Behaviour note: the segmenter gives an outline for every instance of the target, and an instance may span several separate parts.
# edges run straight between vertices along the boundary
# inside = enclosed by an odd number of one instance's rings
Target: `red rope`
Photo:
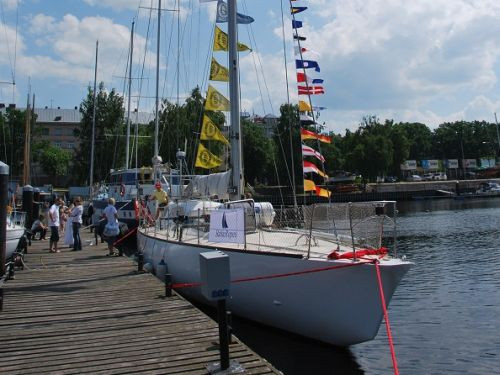
[[[367,262],[359,262],[332,266],[301,271],[264,276],[260,276],[248,278],[235,279],[230,281],[232,283],[237,283],[254,281],[286,277],[299,275],[311,273],[321,272],[331,270],[351,267],[365,264],[374,262],[372,260]],[[172,289],[177,289],[193,287],[197,287],[202,285],[202,283],[178,283],[172,285]]]
[[[125,235],[113,243],[113,246],[115,246],[121,242],[126,238],[137,231],[137,227],[136,227],[130,231]]]
[[[399,375],[399,373],[394,347],[390,326],[387,309],[386,308],[385,298],[384,294],[378,260],[375,264],[376,273],[378,284],[383,313],[386,327],[387,334],[390,348],[392,361],[394,369],[394,374]]]

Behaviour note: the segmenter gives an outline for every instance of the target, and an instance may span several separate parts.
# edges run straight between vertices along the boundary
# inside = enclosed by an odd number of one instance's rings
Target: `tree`
[[[400,123],[399,125],[401,126],[409,143],[409,153],[408,158],[412,160],[429,159],[431,155],[432,149],[432,133],[430,129],[424,124],[420,123]]]
[[[242,120],[242,125],[243,139],[242,143],[243,147],[243,156],[245,181],[253,185],[257,181],[262,182],[266,179],[268,175],[272,175],[272,162],[273,146],[270,139],[266,138],[263,129],[257,125],[246,120]]]
[[[44,149],[41,149],[38,156],[39,162],[43,169],[51,178],[53,180],[57,183],[56,178],[59,176],[66,176],[68,173],[68,169],[71,158],[71,154],[67,151],[51,145],[45,145]]]
[[[295,186],[299,186],[303,184],[301,152],[300,127],[298,105],[283,104],[280,108],[280,116],[275,130],[274,141],[275,156],[277,175],[273,182],[276,183],[279,181],[281,185],[292,186],[292,168],[294,168],[295,176]]]
[[[23,167],[25,139],[25,129],[26,113],[17,109],[7,108],[5,114],[0,112],[0,160],[9,165],[9,171],[12,176],[20,176],[23,171]]]
[[[110,169],[123,167],[125,158],[125,141],[123,137],[117,137],[125,134],[125,126],[123,120],[123,98],[116,93],[113,88],[109,93],[105,91],[103,82],[100,82],[97,97],[95,136],[94,165],[94,181],[101,181],[108,177]],[[76,171],[76,176],[81,183],[88,181],[88,177],[90,169],[90,158],[92,131],[93,101],[93,91],[89,86],[87,96],[80,105],[80,111],[82,115],[80,126],[76,133],[80,141],[80,145],[75,157]]]

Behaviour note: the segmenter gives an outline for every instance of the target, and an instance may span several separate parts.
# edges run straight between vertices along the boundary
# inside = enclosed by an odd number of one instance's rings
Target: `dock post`
[[[6,238],[7,216],[8,188],[9,166],[4,163],[0,161],[0,281],[4,278],[5,274],[6,252]],[[3,289],[1,284],[0,286],[0,312],[3,308]]]
[[[218,317],[220,349],[220,370],[223,371],[229,368],[230,361],[229,360],[229,350],[228,329],[227,318],[226,299],[219,299],[217,302]]]
[[[227,321],[228,327],[227,331],[228,333],[228,340],[229,344],[233,343],[232,330],[232,315],[231,311],[227,311],[226,313],[227,317]]]
[[[41,204],[40,199],[40,191],[38,188],[34,188],[33,193],[33,209],[32,220],[36,220],[39,218],[40,214],[40,208]]]
[[[22,211],[25,212],[25,228],[30,229],[33,222],[33,188],[31,185],[27,185],[23,187],[22,200]]]
[[[144,262],[144,256],[142,252],[140,250],[137,254],[138,262],[138,272],[143,272]]]
[[[165,273],[165,297],[171,297],[172,295],[172,275],[169,273]]]

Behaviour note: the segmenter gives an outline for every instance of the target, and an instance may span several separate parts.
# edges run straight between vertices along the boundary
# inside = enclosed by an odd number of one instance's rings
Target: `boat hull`
[[[25,229],[22,227],[16,227],[18,226],[11,228],[7,228],[6,235],[6,259],[9,259],[15,251],[17,249],[19,242],[20,239],[24,234]]]
[[[326,271],[305,273],[297,275],[242,282],[232,283],[228,305],[234,314],[254,321],[338,346],[346,346],[370,340],[376,336],[383,316],[377,282],[375,266],[371,264],[364,264]],[[199,254],[217,249],[156,238],[138,230],[138,246],[144,253],[145,262],[151,263],[159,277],[163,277],[166,269],[160,269],[159,263],[163,259],[175,283],[196,283],[200,281]],[[329,261],[318,259],[305,259],[301,257],[272,253],[222,249],[230,258],[231,280],[242,279],[315,270],[336,265],[342,266],[353,264],[349,261]],[[401,278],[410,269],[411,263],[399,260],[381,261],[381,271],[386,301],[388,304]],[[203,303],[208,303],[201,294],[199,286],[177,290],[187,297]]]

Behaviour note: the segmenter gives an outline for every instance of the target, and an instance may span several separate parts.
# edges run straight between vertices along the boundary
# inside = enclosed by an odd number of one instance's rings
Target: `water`
[[[500,374],[500,198],[491,198],[482,200],[469,199],[461,201],[451,200],[404,202],[398,204],[399,251],[415,264],[402,281],[391,302],[389,313],[400,374]],[[326,345],[255,324],[245,320],[235,319],[233,326],[238,337],[249,346],[286,374],[393,374],[391,358],[384,324],[375,340],[343,349]]]

